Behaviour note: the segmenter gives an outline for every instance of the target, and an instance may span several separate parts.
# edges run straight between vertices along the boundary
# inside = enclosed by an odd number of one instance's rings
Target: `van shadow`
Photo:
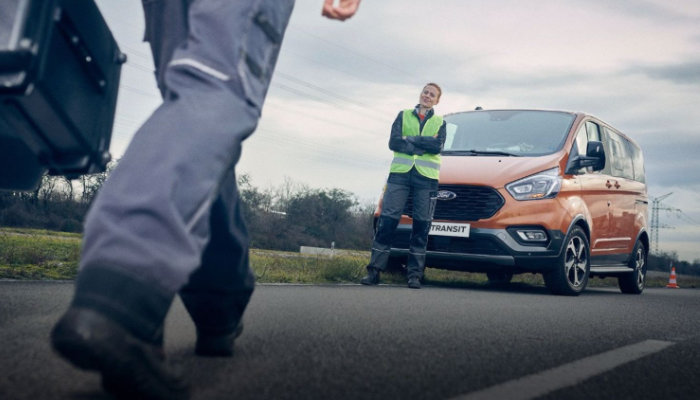
[[[458,281],[441,281],[425,279],[424,284],[425,287],[478,290],[476,291],[510,293],[521,294],[554,296],[544,284],[538,284],[522,282],[512,282],[505,284],[493,284],[486,282]],[[587,287],[579,296],[600,296],[623,295],[616,288],[610,287]]]
[[[458,281],[434,281],[427,278],[424,283],[424,287],[430,287],[456,289],[464,289],[488,292],[493,292],[516,293],[541,295],[550,293],[546,287],[537,285],[519,282],[512,282],[508,284],[498,284],[498,285],[480,282]]]

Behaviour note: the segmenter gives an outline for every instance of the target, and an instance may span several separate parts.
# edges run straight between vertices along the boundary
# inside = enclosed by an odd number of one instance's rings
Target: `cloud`
[[[651,20],[657,23],[668,24],[683,24],[696,25],[700,20],[700,8],[697,1],[693,0],[678,0],[671,2],[660,0],[618,0],[614,1],[604,0],[582,0],[582,2],[590,5],[594,4],[612,11],[621,16],[630,17],[634,17],[647,20]]]
[[[700,3],[696,0],[544,0],[533,2],[498,0],[487,3],[458,0],[433,1],[428,8],[408,7],[398,0],[364,1],[356,17],[342,23],[320,17],[321,0],[297,1],[258,130],[246,143],[238,171],[251,173],[257,184],[276,185],[287,175],[312,187],[340,187],[365,198],[376,199],[386,178],[391,154],[387,146],[390,125],[399,110],[414,105],[422,83],[435,80],[445,90],[437,111],[443,113],[471,110],[477,105],[487,108],[547,108],[587,112],[604,120],[636,140],[644,150],[650,195],[674,191],[675,206],[691,211],[699,198],[679,193],[699,193],[700,114],[696,110],[700,102]],[[148,46],[141,43],[143,24],[139,3],[97,0],[124,51],[129,53],[130,63],[124,68],[112,150],[119,158],[133,132],[159,102],[148,60]]]
[[[652,139],[644,137],[637,139],[644,152],[646,173],[649,186],[656,187],[665,187],[674,185],[686,187],[699,184],[696,171],[700,171],[700,160],[697,153],[700,148],[697,140],[684,140],[682,134],[674,132],[667,132]],[[662,136],[667,140],[658,140]]]
[[[688,62],[659,66],[639,66],[627,69],[631,73],[641,73],[653,79],[666,80],[681,85],[700,85],[700,61],[686,61]]]

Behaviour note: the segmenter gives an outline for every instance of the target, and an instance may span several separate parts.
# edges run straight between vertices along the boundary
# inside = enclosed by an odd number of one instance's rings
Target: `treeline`
[[[288,179],[277,188],[262,190],[254,186],[249,175],[245,174],[237,178],[244,212],[253,248],[292,251],[299,251],[300,246],[368,250],[371,244],[373,229],[372,223],[373,205],[361,205],[353,194],[341,189],[315,189],[303,184],[295,183]]]
[[[684,261],[680,261],[676,252],[667,253],[663,252],[659,254],[650,254],[648,257],[648,269],[653,270],[671,272],[671,267],[675,267],[677,274],[688,275],[696,275],[700,276],[700,259],[697,259],[692,262]]]
[[[98,174],[84,175],[74,181],[61,176],[43,176],[40,184],[34,191],[12,191],[0,190],[0,226],[34,228],[68,232],[82,232],[82,220],[94,198],[109,174],[116,164],[113,162],[108,165],[107,171]]]
[[[245,174],[238,177],[239,192],[253,248],[290,251],[298,251],[301,246],[364,250],[370,249],[373,228],[372,223],[373,204],[360,204],[355,195],[342,189],[317,189],[288,179],[276,188],[261,189],[255,186],[250,176]],[[38,189],[31,192],[0,191],[0,226],[44,229],[69,232],[81,232],[83,220],[92,201],[116,163],[111,163],[105,173],[84,176],[72,181],[59,177],[44,176]],[[651,270],[669,271],[672,265],[678,274],[700,275],[700,260],[680,261],[676,252],[649,255],[648,266]]]
[[[250,176],[245,174],[238,177],[239,192],[253,248],[292,251],[299,251],[300,246],[329,247],[368,250],[371,244],[373,205],[361,205],[353,194],[341,189],[316,189],[288,180],[278,188],[262,190],[254,186]],[[83,219],[97,193],[115,164],[111,163],[105,173],[84,176],[72,181],[64,177],[44,176],[39,187],[30,192],[0,191],[0,226],[44,229],[69,232],[81,232]]]

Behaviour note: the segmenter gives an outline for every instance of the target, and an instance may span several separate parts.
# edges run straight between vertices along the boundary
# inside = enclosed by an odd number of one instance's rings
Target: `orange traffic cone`
[[[680,288],[677,283],[676,278],[676,274],[675,267],[672,267],[669,282],[666,286],[668,288]]]

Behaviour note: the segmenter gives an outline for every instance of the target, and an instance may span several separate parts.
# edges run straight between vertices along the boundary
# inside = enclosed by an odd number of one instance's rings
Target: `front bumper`
[[[520,240],[516,239],[514,231],[516,227],[508,229],[471,228],[469,238],[430,235],[428,242],[426,256],[428,267],[475,272],[486,272],[507,269],[516,272],[542,272],[552,267],[560,254],[564,240],[564,234],[557,230],[549,230],[539,227],[547,233],[547,242],[535,244],[527,244]],[[391,257],[404,257],[408,255],[408,251],[411,231],[411,226],[407,224],[401,224],[397,227],[392,244]]]

